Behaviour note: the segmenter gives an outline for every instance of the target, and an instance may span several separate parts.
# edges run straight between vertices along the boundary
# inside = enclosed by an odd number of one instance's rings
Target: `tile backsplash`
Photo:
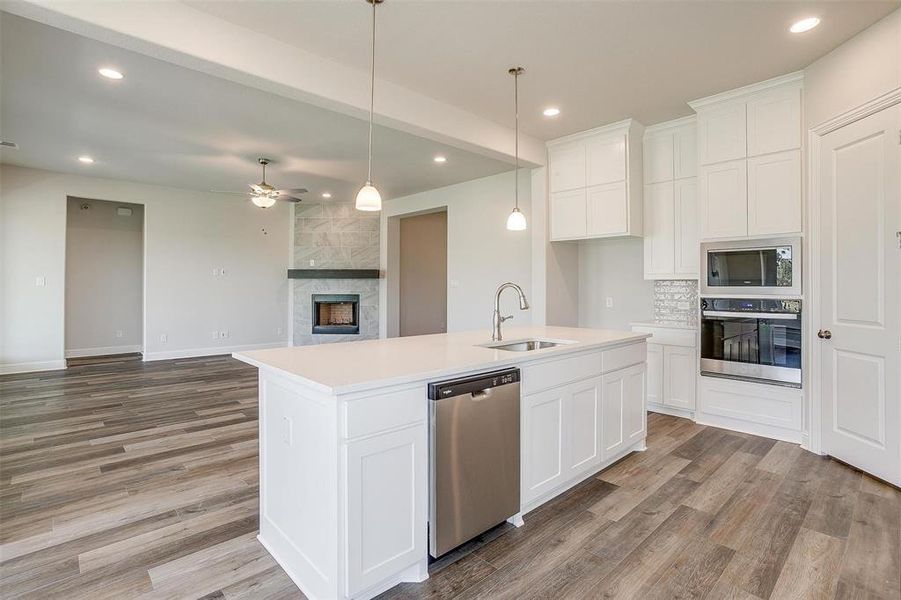
[[[654,285],[654,320],[661,322],[678,323],[685,323],[696,326],[698,319],[698,282],[694,280],[655,280]]]

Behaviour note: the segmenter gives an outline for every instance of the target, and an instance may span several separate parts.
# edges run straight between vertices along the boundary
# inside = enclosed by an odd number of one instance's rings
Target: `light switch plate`
[[[42,276],[36,277],[34,286],[39,287],[44,287],[46,284],[46,278]]]

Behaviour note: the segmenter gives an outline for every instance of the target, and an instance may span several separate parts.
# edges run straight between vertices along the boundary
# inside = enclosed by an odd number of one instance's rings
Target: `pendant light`
[[[368,173],[366,183],[359,191],[356,197],[355,206],[357,210],[366,211],[381,211],[381,195],[371,182],[372,164],[372,139],[375,69],[376,17],[376,6],[384,0],[365,0],[372,5],[372,32],[371,55],[371,75],[368,143]]]
[[[513,75],[514,79],[514,102],[515,124],[515,167],[514,171],[515,191],[515,206],[508,218],[506,224],[506,229],[513,231],[522,231],[527,229],[527,224],[525,216],[520,210],[518,206],[518,171],[519,167],[518,156],[518,78],[525,70],[521,67],[513,67],[508,70],[509,74]]]

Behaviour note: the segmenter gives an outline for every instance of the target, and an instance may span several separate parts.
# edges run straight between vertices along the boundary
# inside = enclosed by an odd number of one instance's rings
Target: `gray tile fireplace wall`
[[[379,279],[295,279],[294,284],[294,345],[305,345],[379,338]],[[300,203],[295,209],[294,267],[300,269],[379,269],[379,213],[365,213],[355,210],[352,202],[323,202],[314,204]],[[360,294],[360,333],[343,335],[327,334],[312,334],[313,319],[311,302],[313,294]]]

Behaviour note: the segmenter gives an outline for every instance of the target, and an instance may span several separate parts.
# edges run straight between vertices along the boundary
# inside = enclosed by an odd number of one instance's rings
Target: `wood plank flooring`
[[[214,598],[223,599],[304,598],[256,540],[258,507],[256,370],[224,356],[148,363],[124,358],[74,361],[68,370],[0,377],[0,593],[3,598]],[[651,414],[647,452],[632,455],[527,516],[524,528],[500,527],[458,550],[456,562],[438,561],[426,583],[400,585],[383,595],[383,599],[472,598],[901,598],[901,492],[834,461],[804,452],[794,445],[697,425],[687,420]]]

